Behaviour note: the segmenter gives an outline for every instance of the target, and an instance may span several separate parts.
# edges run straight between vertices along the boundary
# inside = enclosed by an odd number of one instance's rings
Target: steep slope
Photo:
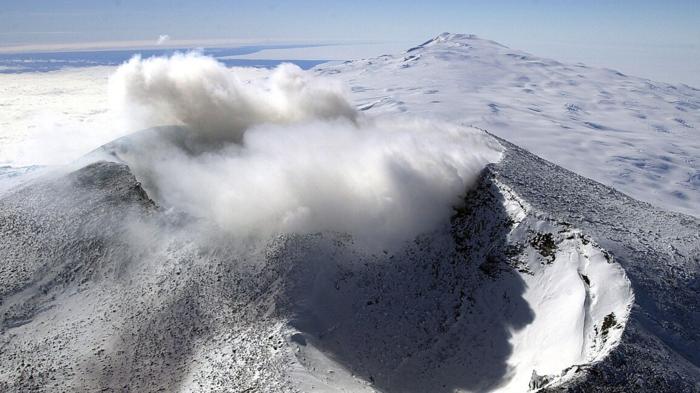
[[[481,127],[563,167],[612,187],[633,197],[667,209],[697,216],[700,212],[700,90],[686,85],[674,86],[625,75],[613,70],[592,68],[581,64],[566,64],[538,57],[471,35],[444,33],[425,43],[400,54],[317,67],[317,72],[340,78],[352,87],[352,98],[359,107],[371,113],[408,113],[423,117],[433,117]]]
[[[514,191],[532,203],[533,207],[567,222],[588,234],[609,253],[606,257],[620,264],[624,269],[635,292],[635,302],[621,342],[604,361],[576,369],[584,372],[571,382],[544,391],[600,392],[617,391],[700,391],[700,338],[697,328],[700,318],[700,221],[693,217],[675,213],[669,213],[563,169],[537,157],[505,141],[501,141],[507,148],[504,159],[493,167],[498,179],[513,187]]]

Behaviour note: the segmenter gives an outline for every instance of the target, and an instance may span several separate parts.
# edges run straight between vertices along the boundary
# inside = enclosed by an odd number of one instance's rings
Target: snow
[[[670,210],[700,216],[700,189],[696,180],[700,172],[700,90],[684,85],[669,85],[622,74],[614,70],[593,68],[580,64],[566,64],[538,57],[471,35],[445,33],[402,54],[316,67],[318,72],[342,79],[351,87],[354,103],[374,114],[395,112],[449,120],[481,127],[563,167],[617,189],[633,197]]]
[[[210,236],[206,223],[189,223],[170,210],[157,209],[144,200],[126,166],[99,162],[65,178],[40,177],[2,197],[0,208],[4,218],[19,212],[28,221],[0,220],[6,242],[0,252],[27,273],[17,276],[5,270],[0,277],[25,289],[11,291],[1,306],[7,351],[13,356],[2,360],[1,384],[26,388],[26,374],[38,384],[58,369],[62,374],[50,383],[73,389],[115,388],[126,384],[140,390],[201,391],[254,388],[263,391],[466,391],[522,392],[529,386],[533,372],[561,382],[568,378],[561,373],[573,366],[601,360],[619,340],[633,300],[629,282],[619,265],[606,259],[604,251],[578,229],[542,214],[510,186],[486,174],[465,200],[466,206],[447,225],[389,253],[369,251],[347,235],[332,233],[282,236],[248,245],[230,244]],[[535,239],[550,234],[555,252],[551,257]],[[22,378],[11,371],[18,358],[32,367]],[[82,239],[114,252],[91,254]],[[612,312],[617,324],[605,334],[601,326]],[[23,256],[13,253],[29,239],[36,239]],[[37,224],[48,237],[34,238]],[[49,355],[60,348],[61,358]],[[76,186],[70,179],[84,179]]]
[[[501,140],[506,149],[504,157],[494,168],[499,181],[506,183],[535,209],[579,229],[589,240],[593,240],[604,249],[603,255],[607,260],[617,263],[623,269],[634,291],[634,302],[621,339],[604,360],[573,367],[566,371],[567,378],[558,380],[575,391],[694,391],[700,378],[698,369],[699,337],[697,329],[697,311],[700,306],[696,278],[700,270],[700,221],[687,215],[667,212],[562,169],[535,156],[508,142]],[[546,392],[558,391],[555,378],[555,386],[540,383]],[[588,278],[592,286],[596,283]]]
[[[528,265],[531,274],[523,276],[527,288],[523,296],[534,310],[535,318],[524,330],[514,332],[512,339],[513,353],[509,360],[509,365],[518,371],[501,391],[518,391],[530,381],[531,370],[540,375],[557,375],[569,366],[589,363],[602,360],[619,341],[622,334],[622,328],[628,318],[633,297],[630,283],[621,267],[608,261],[598,247],[585,238],[581,231],[564,228],[560,230],[545,222],[533,222],[533,226],[539,231],[555,233],[562,238],[557,245],[556,256],[551,263],[539,263],[542,255],[530,249]],[[603,336],[602,331],[603,320],[612,313],[620,324]]]

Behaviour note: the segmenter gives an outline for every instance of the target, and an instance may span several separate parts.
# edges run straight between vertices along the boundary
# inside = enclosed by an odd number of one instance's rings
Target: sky
[[[263,0],[247,1],[201,0],[195,1],[167,0],[32,0],[0,0],[0,49],[31,50],[39,48],[55,48],[61,45],[110,47],[153,44],[162,36],[161,44],[189,44],[199,42],[206,44],[286,42],[325,43],[330,42],[416,44],[444,31],[475,34],[533,54],[561,60],[615,68],[627,73],[669,82],[681,82],[700,87],[700,0],[651,1],[647,0],[591,1],[551,0],[491,1],[399,1]]]

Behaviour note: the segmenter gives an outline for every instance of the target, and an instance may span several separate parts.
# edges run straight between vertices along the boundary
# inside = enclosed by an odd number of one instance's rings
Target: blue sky
[[[632,73],[648,62],[650,69],[669,70],[666,80],[678,73],[684,74],[700,73],[700,0],[639,1],[551,1],[547,0],[501,1],[341,1],[321,0],[291,1],[155,0],[151,1],[123,0],[0,0],[0,47],[27,45],[105,41],[154,41],[160,34],[167,34],[174,40],[241,39],[256,41],[368,41],[417,43],[444,31],[471,33],[540,55],[566,61],[581,61],[601,66],[600,61],[610,60],[610,65]],[[668,64],[676,64],[681,70],[673,72]]]
[[[464,31],[504,40],[513,37],[541,40],[555,37],[562,40],[607,39],[623,42],[640,40],[662,43],[672,42],[697,44],[700,39],[700,4],[697,0],[675,1],[445,1],[335,1],[325,0],[287,1],[239,1],[205,0],[194,1],[162,0],[141,1],[135,0],[3,0],[0,15],[0,31],[3,41],[25,42],[115,40],[138,40],[165,33],[175,37],[201,39],[208,38],[289,39],[368,40],[421,39],[442,31]]]

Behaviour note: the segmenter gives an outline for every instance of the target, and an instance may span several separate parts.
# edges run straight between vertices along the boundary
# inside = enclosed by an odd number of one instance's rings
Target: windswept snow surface
[[[317,67],[318,72],[343,79],[352,87],[354,103],[370,113],[404,112],[419,116],[448,120],[481,127],[563,167],[617,189],[633,197],[667,209],[700,216],[700,90],[686,85],[671,85],[629,76],[613,70],[588,67],[581,64],[566,64],[538,57],[471,35],[445,33],[404,53]]]

